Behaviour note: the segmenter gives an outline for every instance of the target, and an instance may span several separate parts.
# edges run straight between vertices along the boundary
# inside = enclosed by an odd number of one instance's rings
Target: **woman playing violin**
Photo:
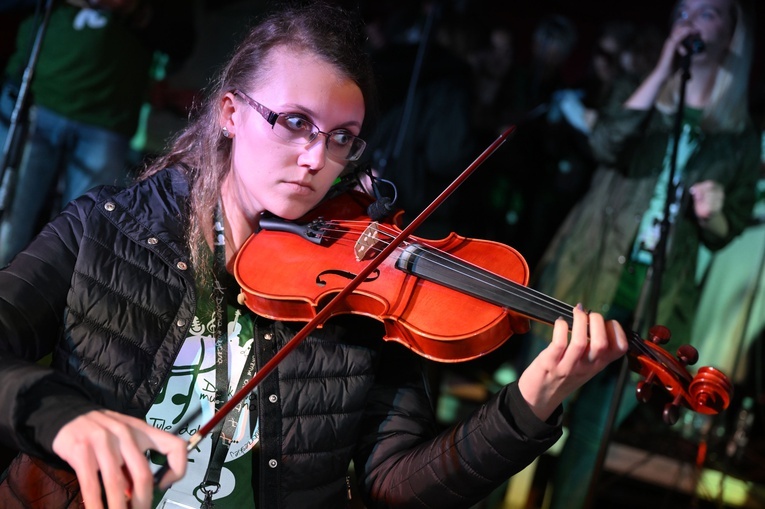
[[[215,409],[300,329],[297,324],[260,318],[238,304],[230,270],[244,240],[258,232],[260,215],[267,212],[286,219],[300,218],[319,203],[348,164],[363,152],[362,125],[374,94],[358,20],[335,6],[317,4],[273,13],[252,29],[222,70],[199,112],[175,139],[166,155],[156,160],[130,188],[99,188],[70,203],[0,275],[1,398],[5,409],[0,419],[2,441],[20,452],[0,487],[5,507],[21,507],[42,496],[45,507],[182,507],[335,508],[343,506],[350,490],[347,472],[352,462],[367,507],[469,507],[537,457],[561,436],[561,401],[628,349],[622,327],[576,308],[570,336],[565,320],[556,321],[550,344],[515,381],[462,422],[438,434],[421,358],[398,344],[383,342],[381,324],[366,317],[345,314],[330,320],[298,346],[237,409],[187,454],[186,443]],[[163,460],[168,465],[155,491],[153,473]],[[52,353],[49,366],[37,362]]]

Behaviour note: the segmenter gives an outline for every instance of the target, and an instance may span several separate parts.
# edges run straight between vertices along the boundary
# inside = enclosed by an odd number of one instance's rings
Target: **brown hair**
[[[221,100],[226,93],[235,89],[247,90],[269,79],[269,70],[264,64],[273,48],[287,47],[312,53],[333,65],[344,75],[358,84],[363,94],[368,118],[374,110],[375,90],[371,66],[364,44],[364,31],[360,16],[334,5],[321,1],[300,5],[287,5],[267,15],[249,31],[209,88],[206,97],[188,124],[171,142],[168,151],[150,164],[139,178],[144,179],[168,166],[178,166],[187,176],[191,190],[191,203],[187,229],[187,241],[198,280],[205,282],[210,274],[208,238],[212,238],[212,224],[213,212],[219,198],[222,182],[230,170],[231,156],[231,140],[222,136],[219,117]]]

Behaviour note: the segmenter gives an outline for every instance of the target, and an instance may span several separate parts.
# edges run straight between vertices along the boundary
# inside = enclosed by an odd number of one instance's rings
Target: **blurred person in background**
[[[572,210],[549,245],[531,285],[546,294],[567,302],[582,302],[588,308],[632,326],[646,316],[636,309],[653,257],[659,223],[667,197],[667,181],[672,161],[675,117],[682,114],[682,128],[678,142],[675,204],[670,209],[670,233],[665,267],[661,277],[661,294],[656,307],[656,322],[670,328],[673,340],[664,347],[671,352],[689,340],[700,289],[695,277],[699,246],[719,250],[740,233],[750,220],[759,172],[760,139],[748,111],[748,83],[753,51],[752,17],[737,0],[682,0],[672,9],[671,29],[658,60],[651,72],[637,85],[628,80],[615,84],[609,104],[600,111],[589,141],[599,165],[589,190]],[[579,508],[584,504],[617,377],[615,372],[606,372],[580,392],[570,408],[570,433],[556,468],[552,508]],[[685,108],[679,112],[680,58],[688,58],[691,78],[687,83]],[[682,41],[697,37],[704,42],[704,51],[691,54]],[[634,395],[622,399],[621,416],[634,405]]]
[[[29,88],[26,113],[19,119],[22,135],[18,161],[10,161],[13,171],[5,171],[3,184],[4,200],[0,225],[0,265],[5,264],[29,242],[40,226],[68,202],[98,184],[126,184],[130,171],[130,141],[137,128],[141,108],[147,98],[155,52],[161,52],[177,63],[190,54],[194,40],[193,9],[184,0],[111,0],[73,1],[54,0]],[[24,0],[3,7],[28,10],[29,14],[19,25],[15,51],[5,68],[5,79],[0,98],[0,140],[5,144],[12,114],[42,16],[43,2]]]

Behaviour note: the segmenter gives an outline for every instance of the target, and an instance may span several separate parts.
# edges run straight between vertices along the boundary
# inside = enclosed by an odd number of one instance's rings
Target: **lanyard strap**
[[[215,209],[214,222],[214,252],[213,269],[215,274],[213,292],[213,298],[215,306],[216,356],[215,369],[216,387],[215,408],[217,413],[228,399],[229,380],[228,373],[228,325],[226,289],[221,282],[228,279],[225,267],[225,239],[221,204],[220,199]],[[201,507],[205,509],[213,507],[212,497],[220,488],[220,477],[222,466],[235,433],[241,411],[247,404],[243,401],[218,423],[211,433],[212,443],[211,457],[203,480],[199,488],[206,495]],[[256,368],[255,348],[253,344],[250,349],[235,391],[239,392],[244,385],[254,376]]]
[[[219,482],[223,464],[231,443],[233,439],[242,409],[246,407],[249,398],[239,403],[215,428],[212,435],[212,451],[204,479],[200,485],[200,489],[206,496],[202,508],[213,508],[212,497],[220,487]],[[246,383],[254,376],[256,369],[255,347],[252,345],[235,392],[239,392]],[[220,364],[216,362],[216,375],[219,370]]]

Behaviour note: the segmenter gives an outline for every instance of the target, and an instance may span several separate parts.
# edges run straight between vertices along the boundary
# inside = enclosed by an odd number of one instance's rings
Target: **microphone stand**
[[[665,269],[668,240],[671,223],[670,218],[670,209],[676,198],[678,186],[675,182],[678,155],[679,141],[682,131],[683,117],[685,105],[686,85],[691,76],[689,71],[691,57],[696,51],[688,50],[685,55],[680,56],[681,76],[678,105],[673,128],[674,135],[663,217],[660,223],[659,238],[652,254],[652,262],[647,271],[633,317],[632,330],[642,335],[644,327],[655,324],[661,290],[662,277]],[[612,397],[606,423],[599,447],[584,508],[593,508],[598,481],[603,469],[610,440],[627,380],[628,370],[628,360],[623,358]]]
[[[420,38],[412,73],[410,77],[402,113],[397,133],[393,141],[393,146],[388,145],[384,154],[377,163],[377,169],[381,175],[385,175],[385,171],[390,163],[395,162],[400,155],[405,138],[407,129],[410,121],[414,102],[420,76],[424,63],[433,28],[437,17],[440,16],[440,2],[435,2],[431,8],[426,19]]]
[[[13,187],[15,183],[15,178],[21,158],[23,143],[26,137],[28,125],[29,103],[28,99],[29,93],[29,87],[33,78],[42,43],[48,24],[52,8],[53,0],[46,0],[44,15],[36,34],[27,65],[24,71],[18,94],[11,117],[9,127],[0,161],[0,221],[12,202]]]

